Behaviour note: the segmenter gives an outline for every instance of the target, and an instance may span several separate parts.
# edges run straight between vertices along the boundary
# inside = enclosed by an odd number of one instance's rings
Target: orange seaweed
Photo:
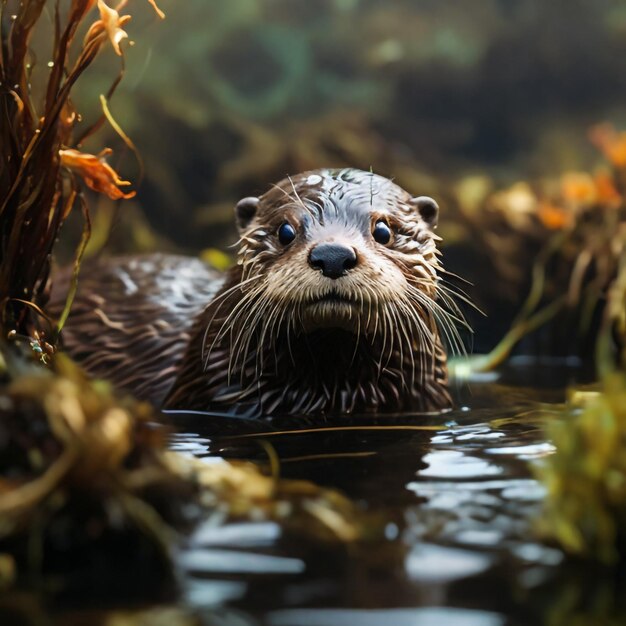
[[[87,186],[97,192],[106,194],[112,200],[134,198],[135,191],[124,193],[118,187],[130,185],[129,181],[122,180],[114,169],[106,163],[105,157],[112,153],[112,149],[106,148],[97,155],[83,153],[75,149],[67,149],[59,151],[62,166],[81,176]]]

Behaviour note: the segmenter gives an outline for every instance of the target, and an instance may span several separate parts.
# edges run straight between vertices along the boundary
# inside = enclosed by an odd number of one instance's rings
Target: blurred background
[[[443,209],[439,227],[446,267],[474,284],[464,287],[488,317],[469,312],[476,330],[474,350],[489,350],[507,329],[529,290],[532,265],[549,240],[588,205],[618,203],[622,197],[606,153],[621,140],[612,127],[626,127],[626,2],[614,0],[448,0],[212,0],[159,1],[168,18],[161,22],[139,2],[127,8],[135,14],[129,32],[135,41],[126,54],[126,74],[110,105],[113,115],[136,144],[146,166],[135,199],[118,204],[93,195],[95,233],[90,254],[166,250],[203,255],[217,265],[225,264],[235,238],[231,208],[241,196],[259,194],[285,175],[320,167],[356,167],[387,175],[414,194],[435,196]],[[98,94],[105,93],[120,63],[110,48],[81,79],[76,103],[86,119],[98,115]],[[134,182],[140,176],[137,162],[111,130],[106,130],[93,138],[93,152],[108,144],[117,150],[113,165]],[[572,321],[546,329],[532,340],[549,354],[572,352]],[[573,249],[555,262],[543,297],[547,302],[567,280],[580,250]]]

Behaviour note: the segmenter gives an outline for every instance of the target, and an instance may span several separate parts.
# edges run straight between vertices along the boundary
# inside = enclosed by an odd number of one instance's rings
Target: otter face
[[[294,332],[308,332],[323,328],[338,328],[369,337],[385,332],[391,327],[418,329],[405,334],[407,339],[414,339],[416,333],[432,333],[434,312],[441,308],[436,304],[438,263],[435,229],[439,209],[434,200],[426,197],[415,198],[386,178],[371,173],[351,170],[319,170],[283,180],[260,198],[246,198],[238,203],[236,213],[241,237],[238,258],[242,271],[242,289],[250,301],[262,302],[267,324],[289,324]]]

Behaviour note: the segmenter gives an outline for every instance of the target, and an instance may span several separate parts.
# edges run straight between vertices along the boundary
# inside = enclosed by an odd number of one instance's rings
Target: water
[[[0,608],[0,624],[61,624],[65,626],[89,626],[118,624],[160,626],[373,626],[523,626],[541,624],[560,626],[626,623],[626,582],[612,572],[567,558],[557,547],[544,543],[535,528],[545,494],[532,469],[556,451],[545,435],[548,421],[567,419],[560,403],[573,368],[519,361],[497,380],[466,385],[457,390],[459,409],[440,415],[404,415],[336,420],[297,420],[250,421],[195,414],[170,415],[178,428],[171,440],[171,448],[213,464],[225,459],[250,459],[269,474],[271,454],[280,459],[280,476],[286,479],[306,480],[345,493],[377,530],[365,540],[349,544],[324,540],[259,515],[223,524],[216,514],[197,524],[174,557],[178,596],[153,593],[147,606],[128,605],[126,597],[103,598],[95,608],[91,599],[68,598],[70,609],[48,604],[45,594],[14,597]]]
[[[229,623],[266,623],[274,625],[383,624],[445,624],[455,626],[552,623],[588,610],[579,606],[579,581],[584,581],[586,595],[601,578],[567,564],[559,548],[543,544],[533,528],[545,494],[531,468],[555,451],[542,428],[549,419],[564,419],[554,403],[564,399],[562,385],[572,371],[538,369],[536,364],[519,364],[512,378],[542,380],[543,390],[494,383],[473,385],[460,390],[460,409],[438,416],[398,416],[374,422],[367,419],[319,423],[241,423],[226,434],[216,434],[216,421],[195,416],[182,421],[188,428],[173,437],[172,448],[206,459],[252,459],[269,472],[267,441],[280,459],[280,474],[284,478],[309,480],[341,491],[366,510],[385,519],[383,536],[372,544],[348,547],[308,540],[266,520],[228,524],[222,527],[200,524],[180,558],[185,603],[200,614]]]

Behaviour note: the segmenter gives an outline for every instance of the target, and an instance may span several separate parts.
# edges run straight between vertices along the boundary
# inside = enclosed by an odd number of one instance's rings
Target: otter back
[[[190,331],[195,320],[223,283],[223,276],[197,259],[175,255],[154,254],[100,259],[86,262],[82,265],[77,294],[67,323],[62,332],[63,347],[92,376],[109,380],[117,387],[160,406],[176,377],[179,365],[191,338]],[[49,309],[53,315],[59,315],[63,309],[72,271],[69,267],[55,276]]]

